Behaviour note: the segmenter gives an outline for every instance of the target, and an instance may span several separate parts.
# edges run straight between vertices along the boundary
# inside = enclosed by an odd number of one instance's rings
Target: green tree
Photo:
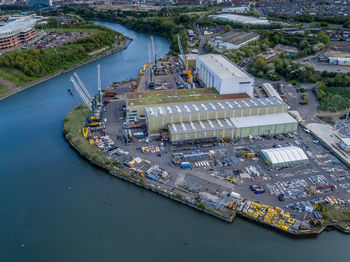
[[[225,29],[224,27],[225,31],[226,32],[230,32],[231,30],[231,26],[229,25],[225,25]]]
[[[267,62],[265,58],[261,56],[258,56],[255,60],[253,64],[252,65],[253,70],[255,70],[257,72],[261,71],[265,71],[267,66]]]
[[[53,27],[54,28],[58,27],[60,23],[59,24],[59,20],[54,17],[50,17],[47,19],[47,23],[49,27]]]
[[[316,39],[317,41],[322,43],[326,45],[328,44],[330,40],[328,36],[324,31],[321,31],[316,35]]]
[[[325,28],[327,28],[329,26],[327,22],[324,21],[320,23],[320,27]]]

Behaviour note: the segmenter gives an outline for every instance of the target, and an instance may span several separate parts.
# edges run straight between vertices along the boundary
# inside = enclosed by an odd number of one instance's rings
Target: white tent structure
[[[290,147],[279,148],[265,149],[260,151],[260,154],[264,161],[272,168],[278,168],[295,166],[304,165],[308,164],[309,162],[308,158],[302,149],[294,146],[290,146]]]

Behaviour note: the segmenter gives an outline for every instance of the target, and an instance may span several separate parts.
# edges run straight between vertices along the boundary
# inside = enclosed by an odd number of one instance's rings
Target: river
[[[72,85],[69,80],[72,71],[12,96],[0,102],[0,261],[11,262],[116,261],[262,261],[350,261],[350,236],[335,232],[324,232],[316,239],[295,240],[238,218],[232,224],[228,224],[123,181],[112,177],[90,165],[73,151],[64,140],[61,131],[64,117],[75,105],[65,90]],[[137,76],[139,68],[148,60],[148,45],[151,35],[133,31],[114,23],[99,22],[135,39],[127,49],[84,66],[76,70],[90,91],[96,90],[97,75],[96,70],[97,63],[101,64],[103,86],[113,81],[118,81]],[[154,36],[158,56],[164,56],[169,51],[169,42],[162,37]]]

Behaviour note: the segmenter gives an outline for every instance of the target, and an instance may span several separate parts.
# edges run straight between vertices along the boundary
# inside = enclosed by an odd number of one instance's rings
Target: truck
[[[185,169],[190,168],[191,168],[191,164],[188,162],[182,162],[181,164],[181,168]]]
[[[260,194],[265,193],[265,189],[264,188],[260,186],[255,184],[256,185],[250,185],[250,189],[256,194]]]
[[[278,199],[280,202],[284,202],[285,198],[284,199],[284,194],[280,194],[278,197]]]

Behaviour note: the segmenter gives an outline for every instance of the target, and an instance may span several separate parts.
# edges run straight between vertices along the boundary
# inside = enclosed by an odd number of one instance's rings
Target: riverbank
[[[83,122],[86,108],[81,105],[71,111],[64,120],[63,133],[66,140],[75,151],[82,157],[88,161],[89,163],[115,177],[119,178],[168,198],[176,201],[180,203],[191,207],[197,210],[218,218],[226,222],[231,223],[234,219],[237,213],[233,211],[229,214],[207,207],[196,202],[189,202],[181,196],[182,191],[178,190],[163,189],[142,178],[130,175],[131,169],[124,167],[118,163],[111,163],[107,160],[107,155],[98,150],[85,139],[82,135]]]
[[[223,211],[211,208],[208,207],[201,202],[196,201],[192,198],[185,199],[181,194],[185,192],[176,187],[168,188],[161,186],[151,179],[144,178],[134,174],[133,170],[124,166],[119,163],[111,163],[107,154],[104,153],[89,143],[87,139],[82,136],[82,129],[84,126],[84,120],[83,116],[86,109],[82,106],[81,108],[77,107],[67,115],[64,121],[63,132],[65,139],[76,152],[94,166],[104,171],[113,176],[153,192],[210,215],[229,223],[233,222],[235,217],[238,216],[259,225],[293,238],[315,238],[326,229],[336,229],[344,233],[349,233],[349,230],[342,227],[333,222],[324,224],[311,230],[289,230],[287,231],[259,219],[254,218],[243,212],[235,209],[228,211],[226,209]]]
[[[17,93],[44,82],[56,77],[62,74],[66,73],[82,66],[110,55],[121,51],[127,48],[130,43],[133,39],[126,36],[124,36],[126,40],[124,42],[122,45],[119,45],[107,50],[94,54],[93,56],[86,60],[68,67],[69,68],[59,70],[53,74],[43,77],[25,85],[16,87],[11,89],[6,93],[2,95],[0,95],[0,101],[5,99]]]

